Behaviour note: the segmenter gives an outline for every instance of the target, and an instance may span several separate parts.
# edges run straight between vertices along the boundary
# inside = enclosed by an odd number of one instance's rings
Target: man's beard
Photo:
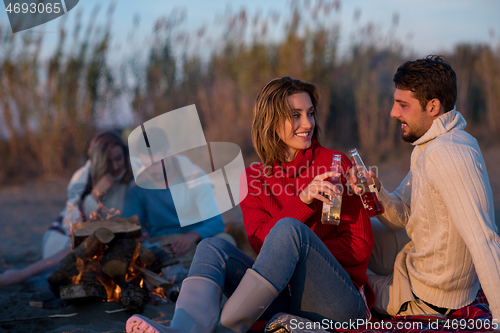
[[[421,137],[423,136],[421,135],[419,136],[412,132],[410,132],[407,134],[404,132],[403,131],[402,137],[403,141],[411,143],[413,143]]]
[[[411,143],[413,143],[425,134],[425,132],[420,135],[416,134],[415,132],[410,129],[407,134],[403,130],[402,137],[403,141]],[[398,123],[407,125],[409,124],[405,123],[404,123],[399,120],[398,119]],[[409,127],[408,128],[409,130]]]

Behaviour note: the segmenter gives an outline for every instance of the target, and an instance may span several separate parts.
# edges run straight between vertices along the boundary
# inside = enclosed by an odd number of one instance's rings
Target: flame
[[[81,258],[77,258],[76,265],[77,270],[78,268],[79,273],[77,276],[73,276],[72,279],[72,284],[79,284],[81,279],[82,274],[84,271],[85,266],[84,262]]]
[[[168,296],[166,295],[166,291],[165,289],[160,287],[155,287],[157,288],[152,288],[151,293],[157,296],[164,298],[164,299],[168,299]]]
[[[143,266],[137,260],[139,256],[140,252],[141,246],[139,242],[137,242],[134,252],[134,253],[130,261],[128,270],[126,276],[126,281],[129,282],[133,280],[143,273],[137,268],[134,266]]]
[[[106,219],[111,219],[117,216],[119,217],[121,214],[120,210],[116,209],[110,209],[108,213],[107,214]]]
[[[107,301],[109,302],[113,301],[116,302],[120,302],[121,300],[121,290],[120,286],[115,283],[114,281],[105,274],[101,272],[99,273],[97,277],[99,281],[105,287],[107,295]]]
[[[90,221],[98,220],[102,220],[101,216],[100,215],[97,211],[93,211],[95,212],[90,213],[89,218]]]
[[[117,285],[116,286],[112,294],[112,298],[108,297],[108,301],[112,301],[119,302],[121,301],[121,287]]]

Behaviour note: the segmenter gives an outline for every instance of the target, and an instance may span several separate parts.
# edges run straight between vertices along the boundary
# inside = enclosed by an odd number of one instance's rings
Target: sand
[[[52,300],[44,306],[53,308],[42,308],[28,305],[32,301],[38,301],[51,298],[45,279],[38,276],[16,286],[0,288],[0,332],[39,332],[62,333],[125,332],[125,323],[130,315],[125,312],[109,313],[105,311],[121,309],[121,304],[110,302],[93,302],[85,304],[71,304],[61,308],[59,301]],[[67,183],[69,179],[59,177],[22,185],[0,188],[0,272],[13,267],[22,267],[39,259],[43,233],[65,204]],[[388,189],[393,190],[405,176],[409,166],[409,153],[399,161],[379,166],[379,175]],[[500,147],[487,149],[483,151],[493,191],[495,207],[500,208],[500,176],[497,171],[500,164]],[[147,304],[143,314],[160,322],[168,324],[173,314],[174,304],[163,302],[157,305]],[[77,313],[71,317],[24,320],[19,319]],[[500,219],[500,210],[496,214],[498,226]],[[2,322],[7,320],[15,320],[8,322]]]

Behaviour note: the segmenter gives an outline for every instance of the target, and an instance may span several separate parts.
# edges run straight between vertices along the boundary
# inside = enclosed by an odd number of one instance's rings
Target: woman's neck
[[[289,148],[285,156],[285,162],[290,162],[294,161],[297,155],[298,151],[299,150],[293,149],[293,150]]]

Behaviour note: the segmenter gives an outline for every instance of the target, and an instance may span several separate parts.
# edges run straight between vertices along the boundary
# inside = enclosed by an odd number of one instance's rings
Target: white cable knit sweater
[[[389,309],[396,311],[406,301],[413,299],[411,291],[420,298],[439,307],[456,309],[470,304],[476,296],[480,283],[489,302],[494,319],[500,320],[500,241],[495,223],[492,193],[484,161],[477,142],[473,137],[464,131],[467,122],[458,111],[450,111],[435,119],[430,129],[419,139],[412,144],[416,146],[412,152],[410,172],[394,193],[388,193],[383,187],[380,192],[380,197],[386,209],[386,213],[379,218],[382,223],[393,230],[399,230],[405,228],[412,241],[398,255],[395,264],[393,288],[399,289],[389,302]]]

